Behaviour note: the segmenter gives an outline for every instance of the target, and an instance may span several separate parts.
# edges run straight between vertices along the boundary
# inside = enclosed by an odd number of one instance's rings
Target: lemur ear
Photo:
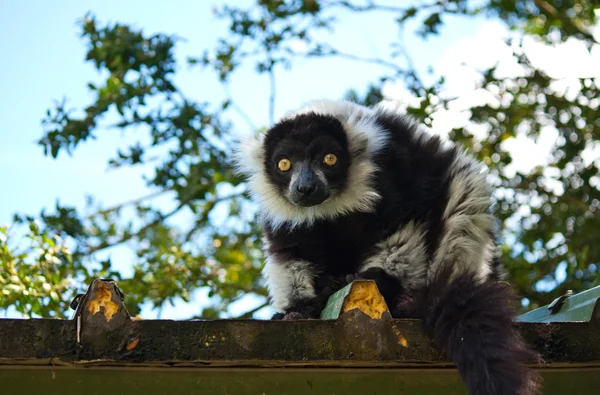
[[[354,134],[356,135],[349,136],[348,145],[351,157],[357,158],[363,155],[367,151],[368,147],[368,136],[361,134]]]
[[[251,175],[262,170],[264,161],[265,150],[264,143],[265,133],[256,133],[258,134],[244,136],[240,137],[236,143],[232,157],[234,170],[239,175]]]

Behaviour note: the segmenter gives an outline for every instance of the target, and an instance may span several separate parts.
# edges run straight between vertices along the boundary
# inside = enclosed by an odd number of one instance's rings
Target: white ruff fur
[[[450,173],[452,180],[449,187],[449,196],[447,205],[443,215],[446,223],[444,231],[440,237],[440,242],[432,263],[431,274],[438,272],[448,265],[452,266],[452,272],[451,277],[461,273],[474,273],[481,282],[492,272],[491,265],[495,252],[495,247],[490,234],[493,230],[493,216],[488,210],[491,200],[491,195],[486,180],[486,174],[483,166],[462,151],[451,164]]]
[[[351,159],[346,187],[338,194],[334,194],[324,202],[314,207],[301,207],[293,204],[281,194],[275,186],[269,181],[264,168],[265,157],[264,134],[246,138],[240,141],[239,147],[234,156],[237,171],[248,176],[249,189],[263,209],[263,220],[268,222],[275,229],[287,223],[291,228],[304,224],[310,225],[319,219],[332,219],[354,211],[371,212],[380,198],[373,185],[374,174],[378,170],[371,159],[373,155],[383,148],[388,138],[387,133],[376,124],[375,113],[372,109],[349,102],[324,100],[314,102],[310,105],[287,115],[284,119],[312,112],[324,115],[331,115],[341,122],[347,135]]]

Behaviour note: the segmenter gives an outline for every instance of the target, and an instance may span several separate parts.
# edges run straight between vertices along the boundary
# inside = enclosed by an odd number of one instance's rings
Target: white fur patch
[[[274,229],[288,223],[292,228],[304,224],[310,224],[319,219],[332,219],[355,211],[372,212],[381,196],[374,190],[373,180],[377,169],[372,160],[373,155],[383,148],[388,139],[387,133],[378,125],[373,111],[369,108],[345,101],[318,101],[298,111],[288,114],[286,118],[312,112],[334,116],[341,122],[347,135],[351,157],[346,186],[342,192],[336,193],[319,205],[311,207],[302,207],[292,204],[269,180],[264,169],[265,149],[263,145],[264,135],[242,140],[234,156],[237,172],[248,176],[248,184],[251,192],[262,208],[264,221],[268,221]]]
[[[314,285],[314,278],[316,275],[312,266],[309,262],[298,260],[299,261],[279,262],[273,255],[268,255],[262,273],[266,281],[270,299],[277,312],[283,312],[296,300],[307,298],[311,298],[316,296]]]
[[[389,237],[376,245],[378,251],[366,260],[359,271],[363,271],[375,267],[382,268],[390,275],[398,279],[407,290],[414,290],[419,288],[426,284],[428,267],[426,246],[425,245],[426,231],[424,227],[411,221]]]
[[[401,115],[405,122],[413,128],[414,128],[415,132],[414,136],[416,141],[425,142],[434,138],[437,138],[441,142],[440,147],[440,153],[454,148],[455,144],[445,136],[433,133],[432,130],[419,122],[413,117],[405,113],[400,114],[398,108],[391,108],[387,106],[382,102],[373,107],[374,114],[378,116],[387,115],[396,116]]]
[[[491,199],[482,165],[466,154],[461,152],[451,165],[450,174],[452,178],[449,188],[449,197],[444,213],[445,228],[442,234],[432,263],[431,274],[435,274],[447,265],[452,265],[452,275],[463,273],[475,273],[480,280],[484,279],[492,272],[491,265],[495,247],[489,233],[493,230],[493,217],[489,210]]]
[[[263,173],[264,149],[263,144],[265,135],[262,132],[253,136],[242,136],[235,146],[233,154],[233,161],[234,169],[237,173],[251,177],[257,173]]]

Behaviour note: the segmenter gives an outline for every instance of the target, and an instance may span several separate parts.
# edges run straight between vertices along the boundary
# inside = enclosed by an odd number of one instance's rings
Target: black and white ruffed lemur
[[[381,106],[371,108],[344,101],[316,101],[309,106],[287,115],[264,133],[241,141],[235,157],[237,170],[247,176],[250,192],[259,203],[267,259],[263,271],[276,314],[273,319],[318,318],[328,297],[352,279],[375,279],[394,317],[422,318],[426,331],[455,363],[470,395],[528,395],[538,393],[538,377],[523,364],[536,358],[514,327],[515,299],[506,283],[501,282],[503,271],[496,252],[495,221],[490,209],[491,196],[483,166],[454,144],[430,133],[407,116]]]

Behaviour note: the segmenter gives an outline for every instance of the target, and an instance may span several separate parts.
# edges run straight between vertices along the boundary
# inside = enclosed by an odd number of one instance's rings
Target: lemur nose
[[[315,183],[299,183],[297,186],[297,191],[302,194],[305,195],[309,195],[315,191],[317,187]]]

